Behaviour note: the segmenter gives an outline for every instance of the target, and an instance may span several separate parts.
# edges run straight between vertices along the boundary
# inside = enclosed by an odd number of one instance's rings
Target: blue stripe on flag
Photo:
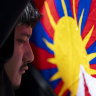
[[[72,17],[72,12],[71,7],[70,0],[64,0],[66,5],[67,9],[68,16]]]
[[[90,54],[96,52],[96,41],[86,50],[88,54]]]
[[[33,28],[32,33],[32,37],[30,38],[30,42],[35,44],[36,46],[44,49],[48,51],[49,53],[54,54],[54,52],[50,49],[49,49],[43,40],[44,37],[47,41],[48,41],[53,44],[53,41],[48,35],[45,31],[41,23],[39,21],[35,28]]]
[[[56,7],[59,15],[60,17],[60,18],[64,16],[64,14],[62,6],[61,0],[54,0],[55,2]]]
[[[49,81],[52,76],[57,72],[57,68],[53,68],[55,69],[42,70],[40,72],[45,79],[47,82],[48,80],[48,83],[52,86],[50,87],[55,88],[61,80],[61,79],[56,80],[52,81]]]
[[[83,10],[84,8],[83,20],[82,19],[81,31],[81,35],[84,27],[89,14],[90,7],[91,3],[91,0],[78,0],[80,1],[79,4],[78,13],[77,20],[78,18],[78,22],[79,24],[79,20],[81,16]]]
[[[88,63],[92,64],[96,64],[96,57],[93,59]]]
[[[47,81],[49,81],[50,78],[56,73],[58,69],[56,68],[52,68],[54,69],[42,70],[40,71],[43,76],[44,76]]]
[[[59,0],[55,0],[55,3],[59,16],[62,17],[65,15],[64,12],[62,5],[61,0],[57,1]],[[72,17],[72,13],[71,9],[70,0],[64,0],[66,5],[67,10],[66,10],[68,14],[68,16]]]
[[[69,91],[67,96],[71,96],[71,92]]]
[[[50,81],[49,83],[53,89],[57,87],[58,83],[62,80],[60,79],[56,79],[58,80]]]

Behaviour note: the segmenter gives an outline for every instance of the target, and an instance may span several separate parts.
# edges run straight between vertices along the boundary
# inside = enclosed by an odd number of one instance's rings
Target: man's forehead
[[[20,26],[16,26],[15,31],[16,34],[23,35],[31,35],[32,33],[32,27],[24,25]]]

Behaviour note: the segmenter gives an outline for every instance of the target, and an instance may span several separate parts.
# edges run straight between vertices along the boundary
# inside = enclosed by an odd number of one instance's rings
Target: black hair
[[[20,16],[18,20],[17,21],[16,25],[14,26],[19,25],[24,25],[24,24],[28,26],[34,27],[38,21],[41,17],[41,15],[37,9],[33,7],[33,5],[31,4],[34,4],[29,2],[21,14],[19,14]],[[0,66],[3,66],[1,65],[8,61],[13,54],[14,44],[14,33],[15,27],[14,27],[11,33],[8,38],[4,43],[4,44],[0,49]],[[10,44],[10,48],[9,46]],[[5,53],[7,54],[4,54]]]
[[[41,15],[37,9],[33,7],[31,3],[29,2],[24,10],[21,15],[18,21],[17,25],[24,25],[24,24],[28,26],[34,27],[38,21],[41,17]]]

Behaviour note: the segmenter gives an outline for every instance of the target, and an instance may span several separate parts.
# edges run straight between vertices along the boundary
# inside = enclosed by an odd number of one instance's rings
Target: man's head
[[[14,29],[14,50],[12,58],[4,65],[5,70],[13,86],[17,87],[19,86],[21,82],[22,74],[23,74],[26,72],[24,71],[28,69],[27,63],[29,63],[33,61],[34,57],[32,50],[29,43],[30,36],[32,35],[32,28],[36,23],[39,20],[40,16],[40,15],[37,10],[35,10],[32,6],[30,2],[28,5],[29,6],[27,6],[22,14],[22,15],[18,21],[15,28]]]

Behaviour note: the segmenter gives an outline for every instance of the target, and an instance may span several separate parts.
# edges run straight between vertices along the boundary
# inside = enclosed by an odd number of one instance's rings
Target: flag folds
[[[54,91],[58,96],[95,96],[96,94],[96,43],[96,0],[35,0],[35,3],[40,12],[41,12],[42,16],[41,20],[38,23],[34,29],[33,27],[33,32],[32,36],[30,40],[32,48],[33,51],[35,56],[34,65],[40,72],[46,81],[50,84]]]

